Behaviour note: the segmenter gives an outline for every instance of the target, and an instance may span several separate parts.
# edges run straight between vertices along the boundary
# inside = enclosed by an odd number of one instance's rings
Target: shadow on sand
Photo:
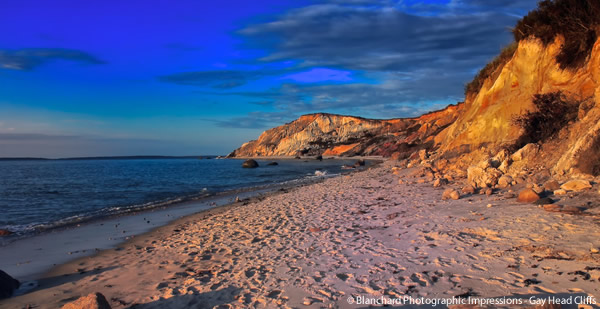
[[[219,290],[192,295],[188,294],[175,296],[167,299],[160,299],[149,303],[132,305],[128,308],[142,309],[157,308],[163,308],[167,309],[172,308],[229,308],[228,303],[237,302],[237,296],[241,293],[242,289],[234,286],[230,286]]]

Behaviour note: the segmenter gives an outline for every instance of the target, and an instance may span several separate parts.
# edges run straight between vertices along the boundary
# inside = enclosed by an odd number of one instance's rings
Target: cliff
[[[298,120],[264,132],[257,140],[244,144],[229,156],[237,156],[354,155],[377,155],[416,159],[413,154],[422,149],[427,149],[432,160],[450,160],[456,170],[462,170],[482,160],[500,160],[506,173],[532,167],[543,168],[558,176],[570,174],[600,174],[600,71],[600,42],[597,38],[600,31],[600,18],[586,9],[565,11],[560,8],[566,1],[554,1],[532,12],[517,24],[515,35],[516,41],[484,69],[467,87],[466,102],[415,118],[379,120],[327,114],[314,114],[302,116]],[[600,4],[585,1],[572,4],[584,8],[589,5],[600,12]],[[580,20],[574,27],[561,25],[572,20]],[[560,14],[579,14],[581,18],[575,19]],[[581,21],[586,25],[580,27]]]
[[[370,155],[389,156],[396,152],[410,152],[431,146],[435,135],[456,120],[462,104],[450,106],[443,110],[430,113],[417,118],[404,118],[381,120],[321,113],[305,115],[290,123],[265,131],[258,139],[244,144],[229,155],[231,157],[316,155],[335,156]]]

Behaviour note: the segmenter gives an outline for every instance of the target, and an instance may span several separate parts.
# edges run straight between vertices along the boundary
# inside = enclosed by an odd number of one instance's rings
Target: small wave
[[[319,170],[315,171],[314,175],[319,177],[323,177],[327,175],[327,171],[322,171]]]

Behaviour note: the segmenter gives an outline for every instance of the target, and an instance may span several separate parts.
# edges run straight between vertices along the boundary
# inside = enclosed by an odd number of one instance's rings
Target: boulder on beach
[[[571,180],[567,182],[560,186],[561,189],[568,191],[581,191],[583,190],[592,188],[592,186],[589,181],[585,180]]]
[[[0,229],[0,236],[8,236],[12,234],[13,234],[13,232],[5,229]]]
[[[92,293],[86,296],[81,297],[75,301],[65,304],[61,309],[111,309],[110,305],[104,296],[100,293],[96,292],[97,293]]]
[[[276,162],[271,162],[266,165],[268,166],[276,166],[279,164]]]
[[[443,193],[442,198],[444,200],[450,199],[457,200],[461,197],[460,196],[459,192],[453,189],[449,188],[450,189],[446,189]]]
[[[536,192],[531,189],[523,189],[519,194],[517,198],[517,201],[523,203],[531,203],[535,202],[540,199],[540,197]]]
[[[0,270],[0,299],[8,298],[8,297],[12,296],[14,291],[19,288],[20,284],[19,281],[13,278],[2,270]]]
[[[244,162],[243,161],[242,167],[245,168],[255,168],[259,167],[259,165],[256,161],[252,159],[249,159]]]

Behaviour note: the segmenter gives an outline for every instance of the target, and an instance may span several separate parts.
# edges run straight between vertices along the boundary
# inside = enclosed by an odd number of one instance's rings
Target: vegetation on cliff
[[[558,35],[562,36],[564,40],[560,53],[556,57],[556,59],[562,69],[575,69],[582,66],[590,54],[593,46],[597,38],[597,32],[600,25],[600,1],[596,0],[544,0],[539,3],[538,9],[532,11],[518,22],[513,32],[516,41],[520,41],[531,37],[539,38],[543,44],[547,45],[553,42]]]
[[[561,69],[576,69],[584,65],[586,60],[589,56],[597,38],[600,26],[600,1],[594,0],[545,0],[540,2],[537,9],[530,12],[520,20],[512,31],[516,40],[503,49],[499,55],[480,70],[473,80],[465,85],[465,97],[478,93],[488,78],[495,79],[499,71],[513,56],[519,42],[532,37],[537,38],[546,46],[554,41],[559,34],[564,40],[560,53],[555,58]]]
[[[568,98],[561,90],[556,92],[541,94],[534,94],[533,103],[535,107],[534,111],[527,112],[517,117],[513,120],[515,124],[523,128],[524,132],[515,144],[517,150],[528,143],[533,143],[542,142],[555,137],[562,128],[577,118],[577,113],[581,102],[572,98]]]

